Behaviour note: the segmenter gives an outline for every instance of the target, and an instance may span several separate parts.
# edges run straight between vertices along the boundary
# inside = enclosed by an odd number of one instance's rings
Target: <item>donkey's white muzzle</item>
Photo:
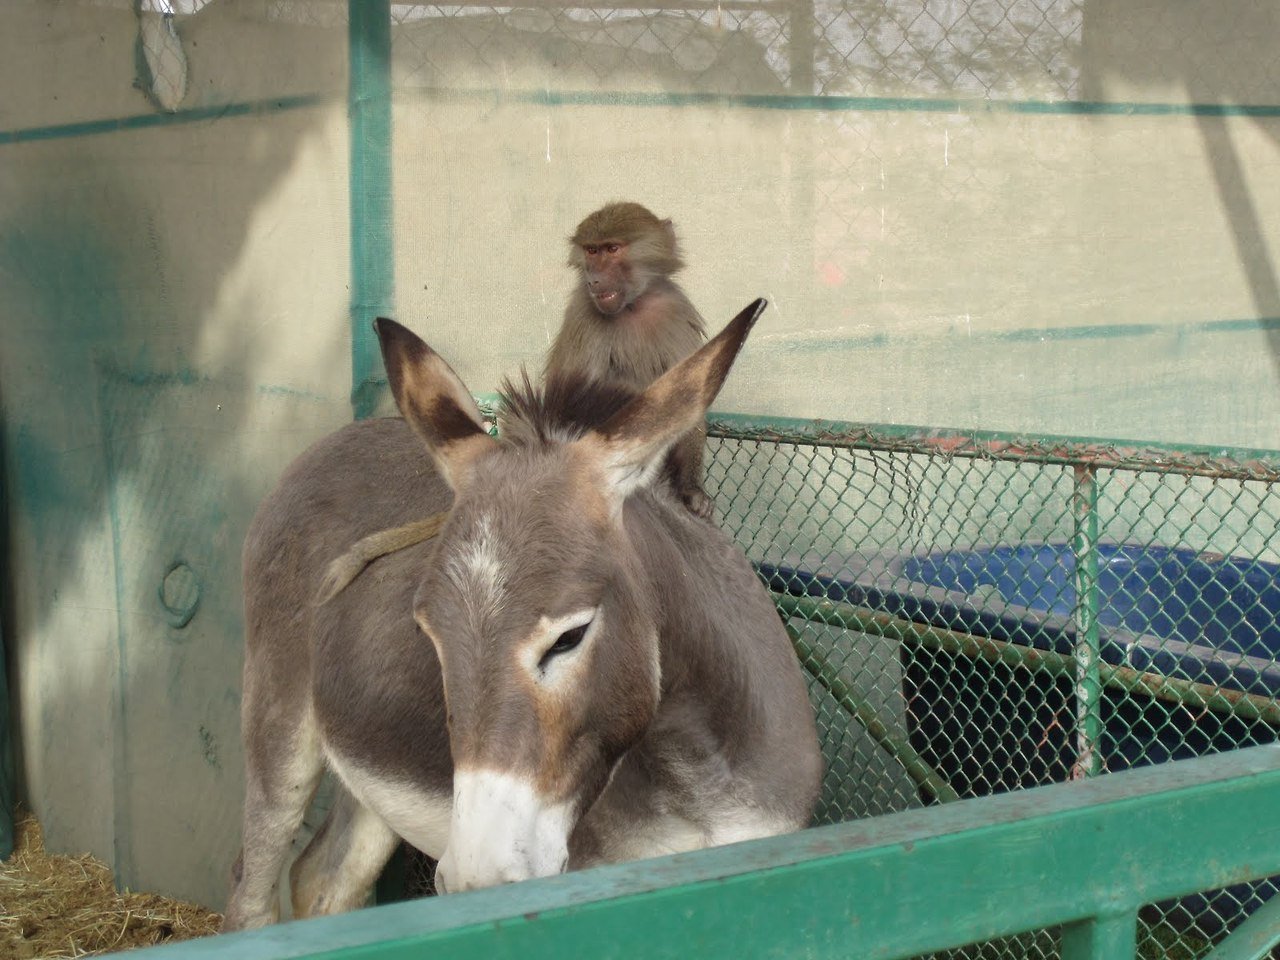
[[[564,870],[568,858],[567,841],[573,822],[569,805],[546,800],[527,779],[491,770],[459,770],[454,773],[454,801],[447,849],[437,865],[436,889],[451,893],[557,874]]]

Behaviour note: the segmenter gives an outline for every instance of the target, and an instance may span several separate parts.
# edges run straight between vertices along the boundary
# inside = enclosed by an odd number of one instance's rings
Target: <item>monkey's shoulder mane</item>
[[[500,439],[518,446],[541,446],[572,441],[601,425],[637,395],[634,389],[619,383],[593,380],[576,373],[550,374],[544,384],[534,384],[526,368],[522,368],[518,380],[504,379],[499,392],[500,403],[497,415]]]

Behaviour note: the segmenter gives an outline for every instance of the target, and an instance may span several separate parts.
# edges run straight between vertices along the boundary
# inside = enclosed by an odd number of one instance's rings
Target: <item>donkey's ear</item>
[[[497,445],[484,428],[482,414],[465,385],[444,360],[416,335],[402,325],[385,318],[378,318],[374,323],[393,395],[400,413],[425,442],[444,478],[456,492],[468,483],[474,461]]]
[[[677,441],[702,421],[708,408],[718,393],[745,339],[766,306],[765,299],[757,299],[739,314],[715,337],[672,368],[584,440],[599,452],[613,494],[619,504],[635,490],[652,482],[659,474],[666,454]]]

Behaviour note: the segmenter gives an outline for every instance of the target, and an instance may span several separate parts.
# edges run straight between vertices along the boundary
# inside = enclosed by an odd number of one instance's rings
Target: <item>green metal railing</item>
[[[496,889],[400,904],[150,950],[149,960],[352,958],[395,960],[424,957],[532,960],[567,957],[669,960],[703,957],[889,960],[1043,928],[1066,960],[1128,960],[1134,956],[1143,903],[1280,872],[1280,818],[1262,815],[1280,802],[1280,748],[1269,746],[1058,786],[815,829],[796,834],[662,859],[617,865]],[[1278,938],[1267,916],[1245,931],[1249,944],[1219,957],[1258,957]],[[1186,830],[1183,842],[1169,844],[1170,830]]]

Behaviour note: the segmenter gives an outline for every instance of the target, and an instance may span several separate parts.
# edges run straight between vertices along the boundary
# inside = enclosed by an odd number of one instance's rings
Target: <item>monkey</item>
[[[569,267],[575,271],[577,281],[568,301],[562,324],[544,362],[543,381],[560,378],[612,383],[639,393],[705,341],[705,322],[673,277],[684,266],[672,220],[659,218],[639,203],[613,201],[582,219],[570,239]],[[434,537],[443,524],[444,514],[366,536],[330,564],[316,601],[322,604],[339,592],[374,559]],[[710,521],[713,507],[701,484],[705,427],[699,425],[679,441],[668,456],[665,468],[677,494],[693,515]]]
[[[586,216],[570,239],[569,266],[577,272],[579,281],[569,299],[561,327],[547,355],[544,377],[577,375],[594,382],[614,382],[639,393],[680,360],[698,348],[705,339],[705,322],[673,277],[684,265],[671,219],[660,219],[641,204],[615,201]],[[695,515],[710,520],[713,504],[702,488],[702,464],[706,428],[698,427],[683,438],[668,457],[667,470],[681,499]]]

